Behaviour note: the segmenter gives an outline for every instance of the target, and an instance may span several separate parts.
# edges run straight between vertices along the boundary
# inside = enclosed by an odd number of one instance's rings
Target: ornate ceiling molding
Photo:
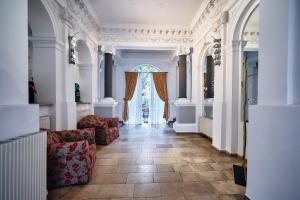
[[[84,33],[90,32],[96,34],[99,30],[99,26],[90,12],[88,8],[83,1],[84,0],[64,0],[64,4],[66,5],[62,6],[65,8],[62,14],[61,15],[62,20],[63,20],[70,26],[74,29],[76,29],[80,28],[82,32],[86,32]]]
[[[210,23],[214,24],[212,25],[215,29],[221,24],[221,20],[220,18],[222,11],[221,4],[221,0],[209,0],[206,6],[201,12],[201,13],[194,22],[191,26],[192,33],[193,32],[195,33],[201,28],[199,27],[203,27],[209,23]]]
[[[99,29],[99,35],[98,40],[104,42],[144,42],[167,43],[184,43],[184,44],[192,42],[192,31],[186,28],[146,28],[134,27],[130,28],[118,27],[104,27]]]

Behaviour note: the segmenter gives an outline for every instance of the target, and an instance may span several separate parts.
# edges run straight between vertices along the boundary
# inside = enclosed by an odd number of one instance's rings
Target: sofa
[[[93,115],[88,115],[80,120],[77,125],[78,128],[95,128],[95,134],[96,144],[101,145],[107,145],[119,137],[119,120],[116,116],[116,118],[103,118]]]
[[[91,128],[82,129],[69,131],[53,131],[47,130],[47,188],[50,189],[69,185],[78,184],[83,184],[88,183],[91,177],[94,164],[95,164],[96,156],[95,129]]]

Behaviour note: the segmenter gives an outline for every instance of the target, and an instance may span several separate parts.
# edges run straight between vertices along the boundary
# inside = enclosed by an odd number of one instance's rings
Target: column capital
[[[111,45],[104,45],[106,46],[101,46],[101,51],[104,53],[109,53],[113,55],[117,54],[116,53],[116,49]]]
[[[247,42],[242,40],[234,40],[225,47],[227,51],[228,50],[235,52],[238,51],[246,46]]]
[[[180,46],[179,48],[178,46],[177,53],[176,51],[177,56],[184,55],[188,55],[190,52],[190,48],[186,46]]]

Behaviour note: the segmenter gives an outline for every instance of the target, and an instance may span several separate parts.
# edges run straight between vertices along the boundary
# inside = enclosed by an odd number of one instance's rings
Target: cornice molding
[[[194,33],[198,31],[198,29],[204,25],[208,22],[214,21],[214,26],[219,26],[221,23],[220,17],[222,12],[221,4],[221,0],[209,0],[207,4],[204,9],[200,11],[201,14],[195,19],[191,25],[191,29]],[[217,17],[217,21],[216,19]]]
[[[123,27],[103,27],[99,29],[99,35],[98,40],[102,42],[144,42],[167,43],[179,43],[181,44],[192,43],[192,31],[187,28],[172,28],[142,27],[131,27],[127,28]]]
[[[85,4],[83,0],[64,0],[64,2],[60,2],[64,9],[60,16],[63,21],[69,26],[73,29],[77,30],[85,34],[87,33],[91,33],[96,35],[99,29],[99,27],[93,16],[91,14],[88,8]]]

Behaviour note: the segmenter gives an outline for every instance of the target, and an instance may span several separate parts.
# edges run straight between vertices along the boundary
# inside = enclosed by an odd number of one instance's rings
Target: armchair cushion
[[[88,141],[84,140],[83,141],[71,142],[64,143],[60,143],[48,145],[47,151],[48,157],[48,158],[53,159],[63,157],[68,157],[76,155],[80,155],[88,153],[89,149]]]
[[[91,129],[87,129],[68,131],[48,131],[47,134],[48,138],[47,153],[47,177],[48,189],[74,184],[81,184],[86,183],[89,181],[92,174],[92,170],[95,163],[96,158],[96,154],[95,133],[93,128],[89,128]]]
[[[85,128],[81,129],[68,131],[60,131],[58,132],[61,139],[66,142],[71,142],[76,141],[87,140],[89,144],[94,144],[95,142],[95,129],[93,128]]]
[[[45,130],[47,131],[47,143],[48,145],[57,143],[61,143],[62,141],[60,137],[54,132],[49,130]]]
[[[94,115],[88,115],[80,120],[77,124],[78,128],[95,128],[95,134],[96,144],[108,144],[115,140],[115,139],[119,137],[119,133],[118,118],[101,118]]]
[[[119,127],[119,118],[115,117],[117,118],[99,118],[102,120],[106,121],[108,125],[108,127]]]

